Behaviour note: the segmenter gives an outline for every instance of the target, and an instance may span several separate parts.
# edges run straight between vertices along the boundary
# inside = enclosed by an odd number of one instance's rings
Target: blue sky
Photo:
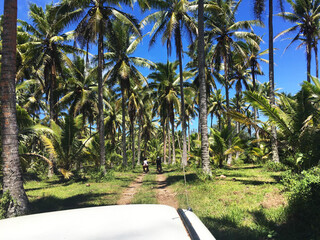
[[[277,50],[275,52],[275,81],[276,87],[287,93],[295,93],[300,89],[300,85],[306,78],[306,61],[305,48],[296,49],[299,43],[291,45],[285,53],[284,50],[290,41],[285,37],[276,40],[274,46]],[[167,52],[165,47],[160,42],[148,50],[149,37],[146,37],[136,51],[135,56],[143,57],[155,62],[165,62],[167,59]],[[254,19],[253,10],[253,0],[242,0],[237,17],[238,20],[250,20]],[[44,7],[45,3],[50,3],[53,1],[39,0],[34,0],[28,1],[22,0],[18,0],[18,18],[28,21],[28,3],[35,3]],[[264,41],[261,46],[262,50],[267,49],[268,48],[267,15],[265,14],[263,18],[265,24],[265,28],[255,28],[255,32],[260,36],[264,35],[263,39]],[[293,25],[284,21],[279,17],[275,15],[274,20],[274,35],[275,35]],[[141,21],[149,12],[142,14],[137,5],[133,10],[127,7],[122,10],[135,15]],[[258,76],[258,81],[263,82],[268,81],[268,67],[265,63],[261,65],[265,74],[264,76]],[[278,1],[274,1],[275,3],[274,12],[275,14],[281,12],[277,6]],[[0,0],[0,14],[3,14],[3,6],[4,0]],[[315,75],[315,68],[314,57],[313,55],[312,70],[312,75]],[[175,60],[175,52],[173,48],[170,60]],[[291,11],[289,5],[285,3],[285,11]],[[143,34],[150,30],[150,27],[143,30]],[[149,71],[143,70],[144,75]],[[196,127],[198,123],[194,122],[194,126]],[[186,50],[187,43],[185,41],[185,48]],[[186,56],[183,61],[187,62]],[[92,53],[95,54],[94,49],[92,49]],[[266,54],[264,58],[269,58]],[[57,2],[56,0],[52,2]]]

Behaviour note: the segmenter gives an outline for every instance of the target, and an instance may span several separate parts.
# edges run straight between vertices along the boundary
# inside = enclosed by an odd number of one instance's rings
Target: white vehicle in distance
[[[187,239],[216,240],[196,215],[191,211],[179,209],[177,210],[171,207],[163,205],[142,204],[140,205],[117,205],[85,208],[45,213],[24,216],[0,220],[0,239],[5,240],[107,240],[183,240]]]

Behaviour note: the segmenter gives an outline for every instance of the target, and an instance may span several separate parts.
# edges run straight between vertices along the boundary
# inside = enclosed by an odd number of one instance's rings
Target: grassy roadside
[[[172,172],[167,173],[168,177],[167,181],[178,194],[180,204],[183,208],[187,208],[185,193],[185,189],[187,189],[189,204],[192,209],[205,224],[217,239],[272,239],[279,234],[274,230],[279,224],[283,222],[282,215],[283,207],[286,203],[285,198],[282,193],[283,186],[279,181],[279,173],[265,171],[262,167],[244,165],[228,169],[216,170],[215,175],[217,176],[214,180],[204,182],[198,179],[197,175],[192,171],[187,172],[187,188],[185,188],[182,173]]]
[[[55,179],[44,181],[29,181],[24,185],[30,202],[31,209],[31,213],[47,212],[52,211],[85,207],[105,205],[114,205],[120,197],[123,190],[128,187],[131,182],[137,177],[139,173],[133,172],[114,172],[111,178],[103,182],[95,182],[90,180],[79,182],[62,182],[57,179]]]
[[[183,173],[173,168],[164,167],[168,185],[176,193],[181,208],[187,208],[186,189],[190,206],[218,240],[223,239],[288,239],[286,233],[279,232],[279,226],[284,223],[283,214],[283,209],[286,204],[285,197],[282,191],[284,186],[279,182],[280,172],[269,172],[260,166],[248,165],[241,165],[231,168],[215,170],[215,179],[208,181],[201,181],[195,171],[191,169],[187,173],[187,187],[185,187]],[[34,181],[27,182],[25,186],[31,205],[33,213],[102,205],[115,205],[124,190],[142,171],[135,172],[114,172],[113,177],[103,182],[99,183],[88,180],[84,182],[61,182],[54,180],[38,182]],[[157,185],[156,174],[152,172],[145,175],[143,183],[134,197],[132,204],[157,204],[156,191]]]

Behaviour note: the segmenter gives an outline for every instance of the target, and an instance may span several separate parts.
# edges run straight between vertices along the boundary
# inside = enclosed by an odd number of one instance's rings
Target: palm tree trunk
[[[99,31],[98,44],[98,111],[99,109],[98,116],[99,137],[100,153],[100,162],[102,170],[104,174],[106,173],[105,162],[106,164],[105,150],[104,129],[104,115],[103,94],[103,81],[102,77],[103,65],[103,35],[102,31],[103,30]]]
[[[56,103],[56,98],[55,94],[56,86],[56,71],[55,64],[54,60],[53,60],[51,68],[51,72],[50,75],[51,79],[50,96],[49,102],[50,114],[50,121],[58,122],[57,121],[57,116],[55,107]],[[55,174],[56,159],[55,158],[52,154],[49,154],[49,158],[52,162],[53,164],[48,166],[48,178],[52,178]]]
[[[135,120],[131,121],[131,129],[132,145],[132,167],[134,170],[135,166],[135,146],[134,131],[134,121]]]
[[[269,20],[268,18],[269,24],[269,71],[270,97],[270,102],[271,106],[274,106],[275,104],[274,82],[274,61],[273,48],[274,50],[273,43],[273,0],[269,0]],[[279,163],[279,160],[278,145],[276,128],[274,124],[271,127],[271,136],[272,156],[273,162]]]
[[[2,145],[3,177],[3,193],[8,192],[12,198],[12,200],[6,210],[8,218],[9,217],[26,214],[28,210],[28,200],[23,185],[20,161],[18,150],[18,130],[16,114],[16,100],[15,89],[16,67],[16,44],[17,4],[17,0],[4,0],[4,5],[2,54],[2,69],[0,79],[0,91],[1,113],[0,117],[2,129],[1,133]]]
[[[127,160],[126,143],[126,128],[125,124],[126,110],[125,98],[126,96],[124,88],[125,87],[121,85],[122,99],[122,152],[123,162],[123,166],[127,166]]]
[[[255,71],[255,65],[253,64],[251,64],[251,71],[252,77],[253,89],[254,93],[256,90],[256,86]],[[257,110],[254,106],[253,108],[254,114],[254,122],[256,122],[257,118]],[[255,132],[256,139],[259,139],[259,131],[256,127]],[[260,145],[259,142],[258,145]]]
[[[178,39],[179,43],[177,47],[176,45],[178,51],[179,63],[180,80],[180,84],[181,104],[181,116],[182,130],[183,144],[182,155],[182,159],[181,164],[185,166],[187,165],[187,153],[186,134],[186,129],[185,110],[184,94],[183,87],[183,74],[182,55],[182,47],[181,30],[181,26],[179,26],[179,30],[177,34]]]
[[[172,130],[171,128],[172,134],[172,156],[173,154],[172,159],[172,164],[175,164],[176,163],[175,148],[175,132],[174,121],[174,117],[171,117],[171,124]]]
[[[311,66],[311,40],[309,40],[311,39],[307,40],[307,44],[306,48],[308,49],[306,49],[307,53],[307,81],[310,83]]]
[[[171,142],[170,129],[170,125],[168,120],[166,124],[166,125],[168,140],[168,164],[171,164],[172,163],[171,152]]]
[[[167,141],[166,136],[167,138],[166,134],[165,121],[163,121],[163,141],[164,145],[163,154],[164,164],[168,163],[167,162],[166,153],[166,143]]]
[[[188,129],[188,153],[190,153],[191,147],[191,132],[190,125],[190,121],[188,118],[188,125],[187,123]]]
[[[317,43],[316,41],[314,48],[315,53],[316,67],[316,78],[318,78],[319,72],[318,56]]]
[[[200,90],[200,100],[199,98],[200,106],[200,116],[199,120],[201,125],[201,151],[202,165],[202,169],[204,173],[210,176],[212,175],[210,166],[209,151],[208,133],[207,124],[207,100],[206,93],[205,68],[205,64],[204,41],[204,21],[203,17],[204,13],[204,6],[203,0],[199,0],[198,7],[198,25],[199,33],[198,48],[199,68]]]
[[[139,124],[138,137],[138,150],[137,163],[138,165],[142,164],[140,163],[141,149],[141,145],[140,147],[141,141],[141,124],[139,120]]]
[[[226,101],[226,107],[227,113],[229,110],[229,83],[228,74],[229,54],[230,53],[226,52],[226,56],[224,57],[225,73],[225,83]],[[228,131],[231,132],[231,121],[229,116],[227,114],[227,121]],[[232,164],[232,155],[230,152],[227,157],[227,164],[230,165]],[[228,150],[231,146],[231,136],[228,140]]]

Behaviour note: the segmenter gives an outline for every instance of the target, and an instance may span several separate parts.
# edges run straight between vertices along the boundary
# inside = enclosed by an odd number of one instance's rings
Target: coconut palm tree
[[[198,5],[198,27],[199,31],[198,36],[198,55],[199,69],[200,91],[200,97],[199,101],[200,105],[200,114],[199,119],[201,127],[201,153],[203,172],[208,175],[212,175],[210,167],[209,152],[209,148],[207,122],[207,93],[205,77],[205,63],[204,38],[204,5],[203,0],[199,0]],[[189,141],[190,144],[190,138]]]
[[[226,110],[229,111],[229,90],[231,86],[230,81],[230,65],[232,58],[232,53],[236,53],[245,58],[245,54],[244,50],[237,40],[241,39],[248,40],[254,43],[257,36],[252,32],[240,31],[243,29],[248,30],[252,30],[251,26],[259,22],[255,20],[249,21],[236,21],[235,17],[241,0],[236,3],[231,0],[223,0],[225,1],[211,2],[207,5],[208,11],[207,22],[209,38],[213,41],[216,41],[216,45],[212,48],[213,54],[213,61],[216,69],[220,71],[221,62],[224,62],[224,83],[226,98]],[[231,127],[230,118],[227,115],[227,121],[230,131]],[[231,162],[231,154],[228,157],[228,162]]]
[[[293,32],[298,32],[293,38],[288,47],[294,42],[299,41],[301,42],[300,46],[304,45],[306,46],[307,64],[307,81],[310,82],[311,66],[312,47],[318,48],[316,43],[319,38],[320,24],[319,26],[320,12],[320,2],[311,0],[295,0],[297,1],[288,0],[288,3],[291,5],[293,12],[283,12],[279,14],[282,18],[295,24],[291,27],[279,33],[275,38],[275,39],[282,35]]]
[[[175,144],[174,146],[175,138],[175,127],[174,120],[175,112],[179,112],[180,106],[179,96],[180,94],[180,79],[178,75],[177,77],[176,71],[179,63],[177,61],[172,63],[168,61],[166,64],[160,63],[156,63],[156,70],[149,75],[148,78],[154,80],[149,86],[150,88],[156,90],[154,98],[156,99],[154,107],[156,111],[160,116],[164,132],[165,132],[165,124],[168,120],[168,118],[171,123],[172,139],[173,144],[172,147],[172,164],[176,163],[175,154]],[[167,139],[166,138],[164,133],[164,146]]]
[[[107,61],[105,65],[109,70],[105,77],[106,80],[110,86],[119,85],[122,97],[122,140],[123,160],[123,164],[127,166],[126,141],[126,127],[125,123],[126,111],[126,102],[129,96],[130,90],[133,89],[133,84],[141,88],[143,83],[147,83],[146,79],[139,71],[136,67],[149,67],[154,66],[152,62],[143,58],[132,56],[142,39],[134,30],[132,26],[126,25],[121,21],[113,21],[112,26],[112,31],[107,33],[107,37],[108,41],[104,44],[108,52],[104,53],[104,57]]]
[[[208,113],[211,114],[211,129],[212,127],[213,115],[215,115],[218,121],[218,128],[220,132],[222,129],[222,118],[223,114],[226,110],[225,99],[223,95],[221,94],[221,90],[219,89],[214,91],[213,93],[208,100]]]
[[[23,186],[18,149],[18,129],[16,113],[15,83],[16,75],[16,60],[17,12],[17,1],[4,0],[4,7],[3,28],[2,37],[2,62],[0,80],[0,91],[1,111],[0,119],[2,128],[1,133],[3,172],[3,193],[9,192],[8,193],[12,199],[6,211],[6,215],[9,217],[26,214],[28,210],[28,199]]]
[[[270,88],[269,95],[270,103],[271,105],[275,105],[275,94],[274,71],[274,46],[273,42],[274,38],[273,33],[273,0],[269,0],[268,5],[268,30],[269,52],[269,82]],[[271,140],[272,144],[272,157],[274,162],[278,163],[279,161],[278,145],[276,127],[272,125],[272,136]],[[262,13],[265,11],[265,0],[255,0],[254,5],[254,13],[257,19],[261,20]],[[284,12],[284,9],[282,0],[280,0],[279,3],[281,11]]]
[[[26,34],[30,40],[24,44],[20,44],[20,48],[26,48],[23,65],[25,69],[31,66],[36,70],[41,69],[43,70],[44,82],[41,83],[49,100],[50,112],[50,119],[57,121],[58,117],[58,109],[56,109],[56,104],[59,98],[57,91],[58,85],[57,81],[58,75],[63,73],[62,69],[65,61],[70,61],[67,54],[80,50],[67,44],[72,38],[72,32],[66,33],[64,31],[69,20],[66,14],[61,14],[57,13],[57,8],[52,4],[46,6],[45,10],[35,4],[30,4],[29,9],[29,15],[32,21],[32,25],[24,21],[19,21],[24,29]],[[73,12],[68,15],[74,14]]]
[[[81,15],[85,14],[79,23],[75,31],[76,40],[80,43],[81,47],[86,46],[88,51],[89,43],[98,43],[98,65],[97,69],[98,75],[98,111],[99,109],[97,125],[99,133],[100,153],[100,160],[103,171],[105,174],[105,148],[100,146],[104,146],[104,122],[103,87],[103,76],[102,78],[104,58],[103,52],[104,48],[104,34],[112,32],[112,20],[117,19],[121,19],[122,22],[131,26],[137,34],[140,34],[137,21],[131,16],[113,7],[112,4],[123,3],[132,5],[133,1],[93,0],[94,1],[88,0],[75,1],[69,0],[63,0],[60,6],[60,11],[69,11],[73,9],[78,9],[79,13],[78,18],[74,18],[76,21]]]
[[[182,164],[187,166],[187,155],[186,132],[185,107],[183,87],[183,74],[182,55],[183,51],[182,38],[183,29],[187,32],[189,37],[190,37],[197,32],[197,27],[194,21],[188,14],[191,8],[191,2],[184,0],[173,0],[165,1],[155,1],[154,5],[152,0],[149,4],[153,7],[160,10],[151,14],[144,19],[143,18],[142,24],[145,25],[150,22],[154,24],[153,28],[150,34],[152,35],[149,46],[152,46],[155,42],[159,35],[162,34],[162,43],[166,42],[167,49],[168,55],[170,55],[172,46],[172,41],[173,39],[175,44],[176,50],[176,54],[179,60],[180,85],[181,99],[181,110],[180,112],[181,116],[183,140],[183,145]]]

